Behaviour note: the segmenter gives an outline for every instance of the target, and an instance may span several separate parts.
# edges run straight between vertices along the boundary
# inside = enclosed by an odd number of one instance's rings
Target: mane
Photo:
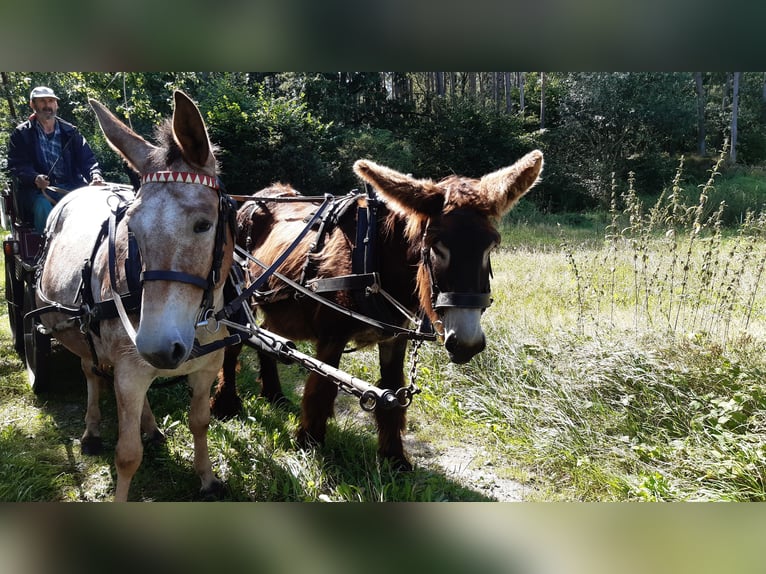
[[[409,243],[419,242],[430,221],[459,209],[469,209],[486,217],[494,223],[497,218],[497,208],[495,200],[482,191],[479,180],[470,178],[451,175],[434,184],[443,191],[444,202],[439,213],[429,215],[408,210],[394,200],[386,200],[390,213],[389,217],[386,222],[387,229],[393,229],[397,217],[405,221],[405,237]]]
[[[444,190],[445,200],[443,211],[444,215],[457,209],[464,208],[473,210],[492,219],[496,216],[497,210],[496,200],[483,191],[479,180],[470,178],[452,175],[441,180],[437,185]]]
[[[166,118],[155,128],[154,137],[158,145],[150,154],[150,158],[155,170],[166,169],[170,167],[176,167],[185,162],[182,152],[173,135],[172,119]],[[216,157],[220,148],[216,145],[211,143],[211,151]],[[218,172],[220,167],[218,161],[216,161],[216,172]]]

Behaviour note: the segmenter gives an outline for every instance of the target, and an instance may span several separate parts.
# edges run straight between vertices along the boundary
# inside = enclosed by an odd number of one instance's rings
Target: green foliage
[[[221,148],[219,158],[223,166],[223,177],[231,193],[250,194],[275,182],[290,183],[303,192],[311,195],[336,192],[331,175],[336,167],[329,157],[329,145],[331,141],[330,124],[324,123],[307,111],[305,104],[296,98],[269,97],[259,88],[254,95],[242,90],[232,93],[230,86],[221,86],[220,91],[206,110],[205,117],[211,137]]]
[[[0,150],[6,147],[8,131],[28,115],[28,92],[34,84],[48,84],[61,94],[60,115],[78,125],[95,150],[109,180],[127,181],[124,164],[105,142],[86,100],[93,96],[108,105],[141,135],[150,139],[158,119],[171,113],[171,91],[177,88],[187,91],[208,115],[215,141],[221,145],[225,180],[239,192],[247,193],[277,181],[291,182],[307,193],[344,193],[358,184],[350,166],[362,155],[421,177],[439,178],[455,173],[477,177],[507,164],[536,146],[546,153],[545,175],[530,199],[544,213],[608,207],[612,172],[621,183],[633,171],[639,195],[655,195],[669,183],[668,177],[680,154],[696,153],[697,97],[692,73],[545,73],[545,93],[538,72],[514,73],[512,83],[500,73],[443,73],[451,85],[441,95],[435,91],[434,73],[373,72],[277,73],[206,72],[42,73],[7,72],[0,87],[0,118],[8,118],[0,139]],[[762,100],[763,74],[750,72],[741,75],[738,158],[752,166],[766,159],[766,109]],[[706,140],[709,151],[721,149],[731,127],[731,81],[726,73],[703,73]],[[545,129],[540,131],[540,105],[544,95]]]
[[[476,178],[511,164],[522,155],[535,148],[537,143],[533,135],[523,133],[522,123],[517,117],[499,113],[479,106],[469,100],[454,102],[434,101],[432,112],[414,121],[409,134],[415,157],[415,172],[418,177],[430,177],[439,179],[453,173]]]
[[[389,130],[380,128],[373,128],[365,130],[345,130],[343,142],[339,150],[342,166],[351,166],[357,159],[369,159],[405,173],[412,173],[414,169],[414,162],[412,146],[409,141],[397,138],[395,134]]]

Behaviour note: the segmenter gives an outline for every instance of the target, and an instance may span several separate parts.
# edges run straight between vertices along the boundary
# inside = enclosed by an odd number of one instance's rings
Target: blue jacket
[[[8,150],[8,169],[18,182],[19,199],[23,210],[28,211],[39,191],[34,184],[35,177],[39,174],[48,175],[48,170],[44,162],[38,140],[37,122],[34,113],[29,119],[17,126],[11,135]],[[75,126],[57,117],[62,136],[62,156],[58,163],[64,168],[65,177],[57,181],[52,175],[50,184],[68,189],[74,189],[88,184],[96,173],[101,174],[99,165],[88,143]]]

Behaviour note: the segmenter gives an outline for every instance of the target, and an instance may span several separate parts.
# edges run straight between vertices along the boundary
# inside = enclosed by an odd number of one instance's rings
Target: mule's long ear
[[[129,162],[130,166],[140,173],[147,173],[145,168],[150,152],[156,148],[130,129],[113,114],[102,104],[93,98],[88,100],[95,113],[100,126],[110,146]]]
[[[480,180],[480,187],[488,199],[495,207],[496,215],[500,216],[509,211],[518,200],[529,191],[538,180],[543,167],[543,155],[541,151],[534,150],[523,157],[511,166],[507,167],[486,175]]]
[[[185,161],[198,168],[206,168],[215,172],[215,160],[204,121],[197,107],[189,97],[181,91],[174,91],[174,110],[172,122],[174,139],[180,148]]]
[[[368,160],[358,160],[354,165],[354,171],[358,176],[372,185],[388,200],[405,213],[413,211],[430,216],[441,212],[444,202],[444,193],[433,181],[426,179],[419,180]]]

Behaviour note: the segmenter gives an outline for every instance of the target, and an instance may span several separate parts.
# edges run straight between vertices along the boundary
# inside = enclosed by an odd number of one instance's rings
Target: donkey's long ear
[[[375,187],[396,208],[405,214],[415,212],[428,216],[434,215],[441,212],[444,202],[444,193],[433,181],[426,179],[419,180],[368,160],[358,160],[354,165],[354,171],[361,178]]]
[[[480,187],[490,203],[495,206],[495,215],[499,217],[511,209],[516,202],[529,191],[538,180],[543,167],[543,155],[541,151],[535,149],[510,166],[484,176],[480,181]]]
[[[211,147],[204,121],[197,107],[189,97],[181,91],[174,91],[174,110],[172,122],[173,128],[173,136],[180,149],[185,160],[194,167],[211,170],[211,173],[215,173],[216,162]]]
[[[150,153],[155,147],[134,132],[123,123],[102,104],[93,98],[88,100],[95,113],[101,128],[110,146],[129,162],[130,166],[140,173],[146,173],[146,166]]]

